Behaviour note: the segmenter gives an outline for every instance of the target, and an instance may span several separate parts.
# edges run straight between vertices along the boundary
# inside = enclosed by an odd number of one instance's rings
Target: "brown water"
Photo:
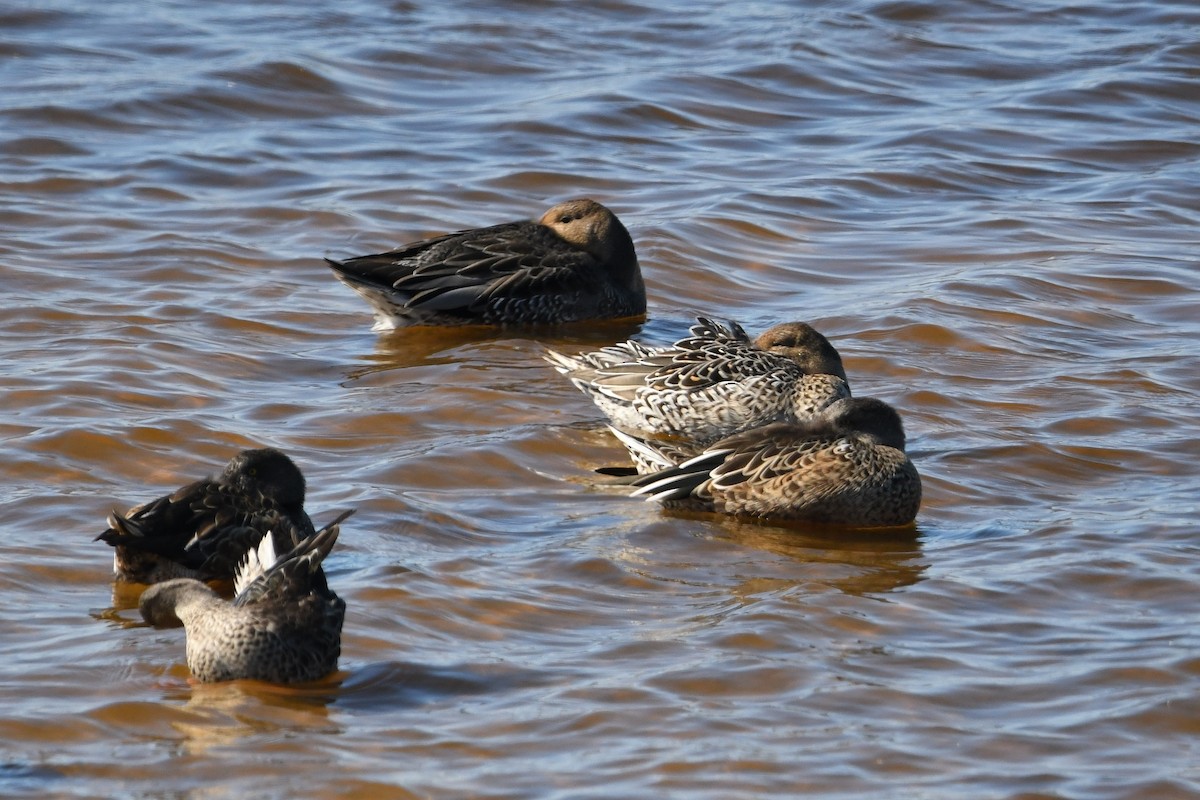
[[[1189,0],[769,3],[383,3],[54,3],[0,11],[0,362],[5,410],[0,420],[0,796],[641,798],[645,797],[1200,798],[1199,468],[1200,9]],[[696,312],[736,318],[754,332],[783,319],[809,319],[841,349],[856,394],[882,396],[902,410],[927,494],[915,533],[890,537],[803,532],[676,515],[589,484],[591,468],[623,457],[588,402],[539,359],[544,347],[584,348],[631,336],[658,343],[681,335]],[[135,597],[112,587],[109,549],[92,541],[109,509],[149,498],[210,471],[251,444],[284,447],[307,472],[314,517],[357,506],[329,563],[330,583],[348,601],[341,672],[318,690],[187,683],[182,632],[141,627]],[[368,252],[439,231],[530,216],[575,195],[609,204],[633,232],[649,287],[649,322],[542,336],[416,331],[374,335],[367,305],[331,277],[320,257]]]

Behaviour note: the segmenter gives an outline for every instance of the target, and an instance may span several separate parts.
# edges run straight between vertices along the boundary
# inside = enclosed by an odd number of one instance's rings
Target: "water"
[[[707,4],[346,2],[322,10],[286,3],[59,3],[0,11],[0,367],[5,409],[0,419],[0,642],[0,795],[18,797],[641,797],[1200,798],[1197,496],[1200,168],[1200,13],[1189,2],[895,2]],[[840,536],[671,514],[590,484],[590,469],[622,457],[588,402],[540,360],[543,348],[581,349],[632,336],[660,343],[684,333],[695,312],[735,318],[753,332],[785,319],[809,319],[839,347],[856,394],[881,396],[901,409],[927,496],[914,533]],[[181,631],[141,627],[134,594],[111,583],[109,549],[92,541],[107,514],[215,470],[239,448],[281,446],[306,470],[316,520],[357,506],[329,563],[330,584],[348,601],[341,673],[315,689],[188,684]],[[555,201],[589,195],[616,210],[633,235],[647,280],[649,321],[543,335],[442,331],[372,334],[369,308],[328,274],[320,258],[369,252],[445,230],[536,216]]]

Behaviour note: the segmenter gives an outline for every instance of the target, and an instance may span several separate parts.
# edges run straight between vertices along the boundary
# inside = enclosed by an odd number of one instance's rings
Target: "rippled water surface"
[[[0,386],[0,520],[0,796],[584,798],[643,797],[1200,798],[1200,550],[1198,539],[1200,340],[1200,10],[1189,0],[762,3],[600,2],[89,3],[55,0],[0,10]],[[622,459],[593,406],[540,359],[545,346],[576,350],[630,337],[660,343],[681,335],[696,312],[736,318],[754,332],[784,319],[809,319],[841,349],[855,394],[881,396],[902,410],[926,496],[915,532],[883,535],[793,530],[674,514],[593,485],[592,468]],[[349,603],[340,673],[316,688],[189,684],[181,631],[142,627],[133,591],[112,584],[110,550],[93,540],[107,514],[218,469],[239,448],[281,446],[305,469],[315,518],[357,506],[328,565],[331,584]],[[632,231],[646,278],[651,312],[645,325],[601,325],[524,335],[481,330],[372,333],[367,305],[331,277],[320,258],[374,251],[437,232],[527,217],[576,195],[610,205]]]

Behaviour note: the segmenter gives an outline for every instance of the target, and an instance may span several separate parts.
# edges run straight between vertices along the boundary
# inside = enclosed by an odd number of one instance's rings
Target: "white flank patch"
[[[244,590],[274,564],[277,559],[273,541],[273,533],[269,530],[263,537],[257,548],[248,550],[235,575],[235,595],[241,594]]]

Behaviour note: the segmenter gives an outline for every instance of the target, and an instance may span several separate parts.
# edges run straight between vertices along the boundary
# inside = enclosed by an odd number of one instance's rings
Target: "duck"
[[[840,354],[823,334],[804,321],[777,323],[752,340],[741,325],[733,321],[721,322],[702,316],[689,328],[689,335],[668,346],[652,347],[631,340],[574,356],[548,349],[545,359],[596,404],[629,451],[638,474],[647,474],[691,458],[713,443],[736,433],[777,421],[801,422],[851,394]],[[669,459],[647,458],[648,451],[631,444],[642,439],[657,443],[656,453]]]
[[[840,399],[804,423],[774,423],[744,431],[719,441],[694,458],[631,481],[637,488],[631,493],[673,508],[718,512],[735,516],[772,521],[794,520],[862,528],[904,526],[914,523],[921,503],[921,478],[905,450],[906,441],[902,420],[896,409],[882,400],[868,397]]]
[[[459,231],[419,241],[389,251],[341,260],[325,259],[337,278],[364,298],[374,310],[376,332],[415,326],[532,326],[645,316],[646,306],[645,288],[634,246],[628,231],[613,212],[593,199],[579,198],[554,205],[537,220],[525,220]]]
[[[192,678],[202,684],[244,679],[286,684],[320,680],[337,669],[346,604],[329,586],[321,565],[337,542],[340,523],[354,511],[347,511],[287,552],[277,556],[274,536],[264,536],[243,558],[236,573],[233,602],[225,600],[206,583],[190,578],[177,578],[150,586],[138,599],[141,618],[154,627],[185,627],[186,659]]]
[[[286,552],[315,533],[314,525],[304,508],[306,482],[298,466],[284,453],[276,448],[245,449],[230,460],[219,475],[194,481],[169,494],[122,512],[114,510],[107,519],[109,527],[95,538],[114,547],[114,571],[118,581],[149,584],[182,577],[204,580],[232,580],[241,557],[271,530],[278,552]]]

